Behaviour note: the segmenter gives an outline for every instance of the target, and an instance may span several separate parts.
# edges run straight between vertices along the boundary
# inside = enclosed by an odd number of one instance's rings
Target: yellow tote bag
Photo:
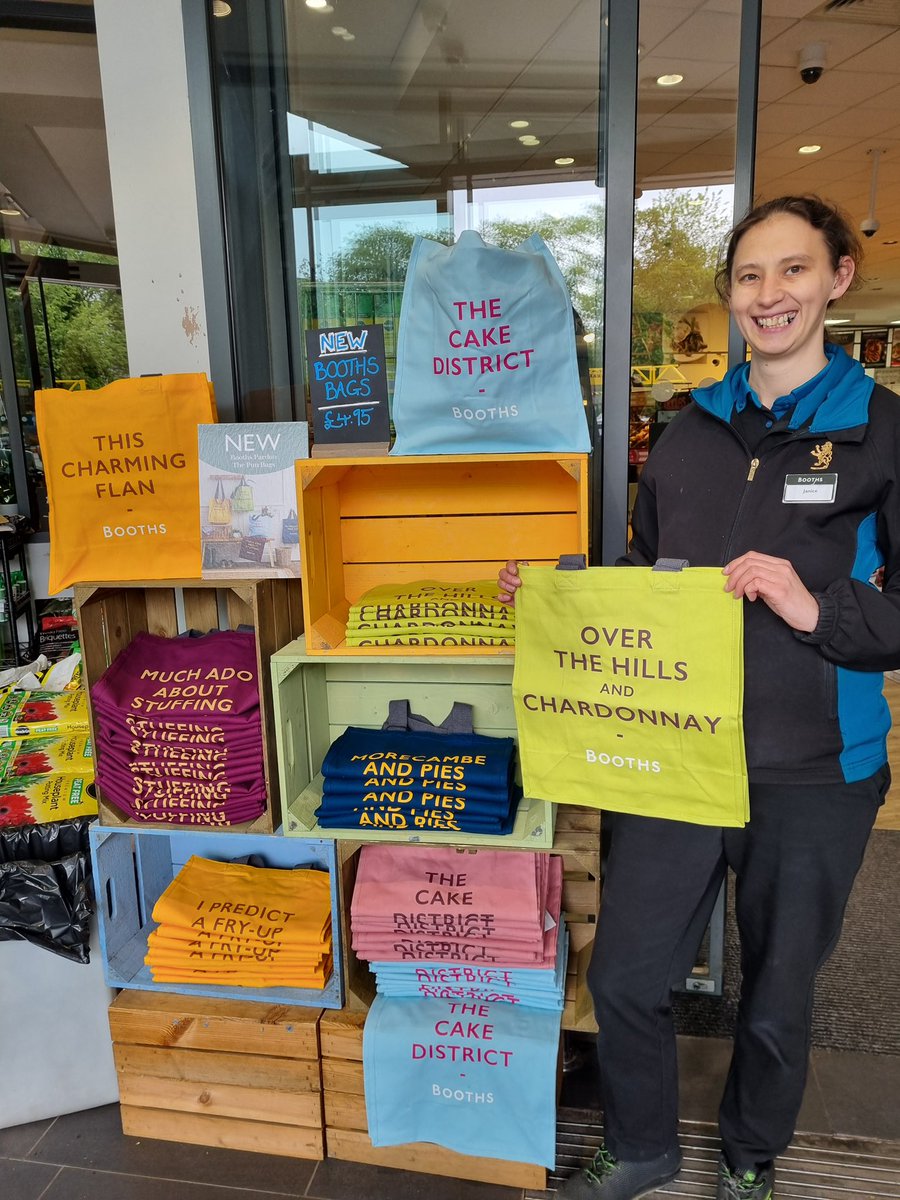
[[[119,380],[94,391],[41,390],[36,393],[36,419],[50,505],[50,594],[77,582],[171,578],[199,578],[201,569],[198,497],[199,493],[198,424],[215,423],[216,415],[211,385],[203,374],[178,374]]]
[[[718,568],[689,568],[679,571],[608,567],[571,571],[523,567],[516,601],[517,639],[513,689],[525,794],[553,801],[708,825],[740,827],[750,818],[742,726],[743,662],[743,605],[724,590],[724,578]]]

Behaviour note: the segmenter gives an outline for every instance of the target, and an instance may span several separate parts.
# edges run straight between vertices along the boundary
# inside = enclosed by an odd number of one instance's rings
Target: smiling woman
[[[861,254],[860,244],[848,222],[837,209],[815,197],[786,197],[758,207],[734,230],[724,264],[717,275],[717,285],[753,355],[748,381],[766,408],[821,371],[827,363],[823,346],[825,313],[854,283]]]
[[[837,942],[846,904],[876,815],[890,783],[886,738],[890,723],[881,672],[900,667],[900,408],[894,395],[867,377],[861,364],[824,340],[826,311],[853,284],[860,248],[851,227],[835,206],[812,196],[786,196],[754,209],[734,229],[717,283],[754,354],[713,385],[697,388],[650,454],[639,485],[627,565],[649,568],[660,559],[687,559],[693,567],[722,567],[725,590],[743,603],[744,731],[751,820],[739,831],[616,813],[589,980],[596,1008],[606,1142],[588,1169],[557,1192],[567,1200],[635,1200],[675,1176],[681,1164],[677,1138],[677,1059],[668,990],[684,972],[729,867],[736,873],[743,984],[732,1064],[720,1110],[722,1147],[716,1200],[772,1200],[776,1160],[791,1140],[804,1092],[815,977]],[[511,563],[498,579],[503,596],[511,600],[522,581]],[[869,582],[883,568],[881,590]]]

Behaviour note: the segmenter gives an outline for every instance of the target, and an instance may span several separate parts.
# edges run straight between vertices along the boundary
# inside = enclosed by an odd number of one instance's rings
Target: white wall
[[[94,4],[130,375],[210,371],[205,300],[201,268],[200,234],[191,133],[181,0],[95,0]]]

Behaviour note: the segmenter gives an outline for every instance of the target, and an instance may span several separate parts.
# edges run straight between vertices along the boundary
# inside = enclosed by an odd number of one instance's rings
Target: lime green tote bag
[[[717,826],[740,827],[750,818],[742,726],[743,662],[743,605],[724,590],[724,578],[719,568],[688,568],[678,571],[606,566],[573,571],[521,567],[522,586],[516,595],[517,635],[513,689],[525,794],[552,801]]]

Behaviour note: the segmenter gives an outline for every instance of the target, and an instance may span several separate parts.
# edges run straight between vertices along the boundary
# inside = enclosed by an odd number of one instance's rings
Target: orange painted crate
[[[298,460],[296,467],[307,653],[359,654],[367,648],[346,647],[345,635],[350,606],[374,585],[432,579],[449,583],[495,578],[501,565],[511,558],[538,564],[555,562],[560,554],[588,553],[588,459],[586,455],[514,454],[499,456],[420,456]],[[430,647],[371,647],[375,654],[434,654]],[[492,653],[491,647],[453,647],[455,655]],[[509,648],[497,647],[496,654],[511,653]]]

